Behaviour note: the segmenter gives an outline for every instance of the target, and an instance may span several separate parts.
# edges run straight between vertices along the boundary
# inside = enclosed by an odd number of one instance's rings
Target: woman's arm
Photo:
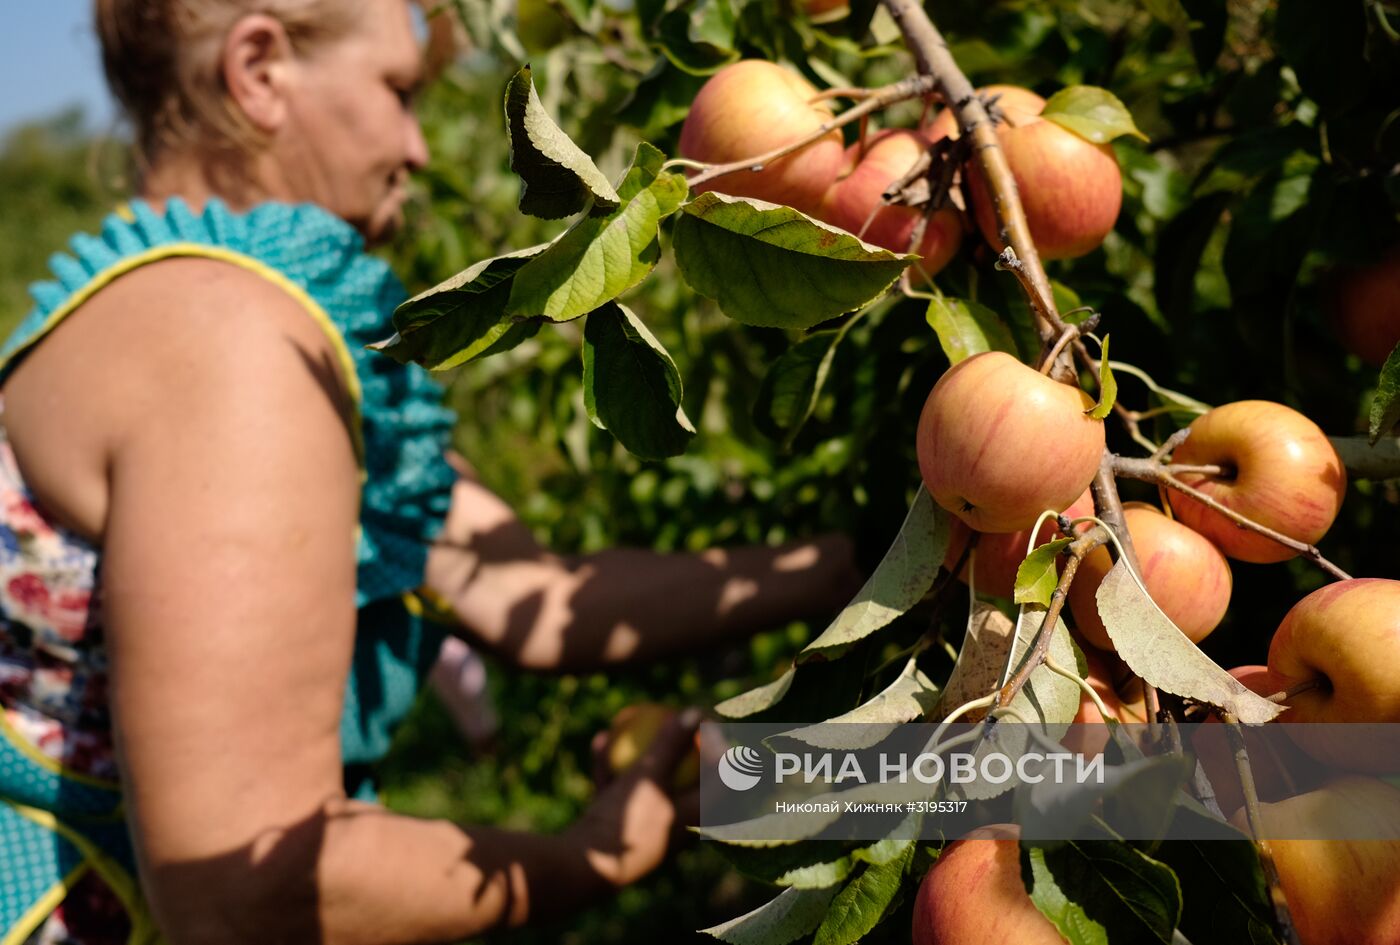
[[[457,461],[460,474],[443,534],[429,556],[426,585],[452,609],[469,639],[484,645],[518,665],[535,670],[573,672],[691,652],[798,617],[833,613],[850,600],[862,584],[849,541],[839,534],[777,547],[752,547],[669,554],[636,549],[614,549],[569,559],[544,550],[510,508],[478,482],[467,464]]]
[[[676,808],[660,786],[686,742],[678,731],[644,771],[607,790],[580,825],[560,837],[531,836],[408,818],[347,800],[342,793],[339,724],[353,641],[358,474],[346,421],[348,408],[329,344],[305,313],[277,289],[221,263],[184,260],[152,264],[104,290],[63,330],[91,347],[90,396],[124,408],[112,420],[103,588],[115,731],[142,879],[158,923],[171,943],[294,942],[379,943],[451,940],[571,909],[653,867],[663,855]]]

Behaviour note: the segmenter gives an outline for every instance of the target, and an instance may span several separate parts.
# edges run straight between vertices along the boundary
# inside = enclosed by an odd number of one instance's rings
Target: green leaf
[[[1206,841],[1167,840],[1154,851],[1154,856],[1173,870],[1179,878],[1184,904],[1179,929],[1193,943],[1227,942],[1242,945],[1278,945],[1272,926],[1273,910],[1256,847],[1243,834],[1236,834],[1234,839],[1213,839]],[[1176,818],[1204,819],[1208,816],[1180,806],[1176,808]],[[1209,825],[1212,829],[1222,826],[1212,818]]]
[[[676,210],[688,191],[682,175],[660,171],[665,155],[644,142],[638,146],[634,160],[618,191],[621,203],[607,215],[591,214],[581,217],[565,233],[519,272],[510,295],[509,312],[521,316],[543,315],[553,321],[567,321],[590,312],[643,280],[656,264],[660,253],[658,227],[660,220]]]
[[[1014,592],[1014,602],[1018,604],[1034,603],[1047,608],[1058,583],[1058,575],[1056,564],[1059,554],[1073,541],[1067,537],[1050,541],[1035,548],[1020,564],[1017,571]]]
[[[583,349],[585,407],[591,421],[610,432],[632,453],[642,459],[656,460],[682,453],[696,432],[682,409],[682,385],[679,373],[669,354],[639,319],[624,306],[610,302],[589,315],[585,325]]]
[[[597,210],[610,209],[619,203],[618,194],[594,163],[555,123],[545,111],[534,86],[530,66],[524,66],[509,82],[505,97],[506,121],[511,153],[511,169],[521,177],[523,184],[519,205],[521,212],[547,219],[558,219],[578,212],[591,202]]]
[[[946,551],[951,531],[949,514],[936,505],[925,489],[920,488],[899,533],[879,565],[856,596],[824,631],[799,654],[798,663],[819,659],[835,659],[844,654],[854,643],[884,627],[918,603],[933,584]]]
[[[818,724],[786,732],[784,736],[796,739],[812,746],[832,750],[857,750],[870,747],[889,736],[898,724],[928,717],[939,700],[939,688],[919,670],[915,659],[911,657],[901,673],[892,683],[861,706]]]
[[[734,320],[754,326],[807,329],[836,316],[859,308],[883,294],[913,259],[865,244],[850,234],[814,220],[793,209],[760,201],[707,192],[684,206],[674,229],[673,250],[684,280],[700,294],[717,301],[724,313]]]
[[[415,362],[431,370],[446,370],[485,354],[503,350],[500,345],[509,341],[508,335],[518,336],[534,329],[507,315],[506,308],[514,277],[528,262],[546,249],[545,244],[479,262],[436,286],[404,302],[396,310],[392,319],[397,333],[387,340],[368,346],[402,363]]]
[[[1107,573],[1096,594],[1099,615],[1118,654],[1137,675],[1156,688],[1224,709],[1246,724],[1260,724],[1270,721],[1282,711],[1282,707],[1255,695],[1209,658],[1162,612],[1121,558]]]
[[[913,856],[915,845],[909,842],[901,856],[886,864],[869,866],[842,889],[831,902],[826,916],[816,932],[813,945],[853,945],[874,929],[896,901],[901,889],[904,874]]]
[[[676,7],[660,18],[657,35],[662,52],[679,69],[695,75],[711,74],[741,57],[735,47],[736,16],[730,0],[697,0]]]
[[[1368,444],[1374,446],[1382,435],[1388,434],[1400,418],[1400,345],[1397,345],[1387,358],[1381,370],[1375,395],[1372,402],[1369,417]]]
[[[813,333],[788,349],[772,365],[764,378],[754,405],[754,420],[759,429],[771,438],[789,445],[813,411],[835,355],[842,332],[832,330]]]
[[[1086,413],[1093,419],[1104,420],[1112,410],[1117,397],[1117,386],[1108,357],[1109,347],[1109,335],[1104,336],[1101,352],[1100,379],[1100,395],[1098,403]]]
[[[1078,712],[1081,699],[1081,690],[1078,684],[1040,665],[1031,674],[1026,686],[1010,704],[1023,717],[1043,724],[1053,737],[1061,737]],[[1044,621],[1047,610],[1036,605],[1028,604],[1021,607],[1016,624],[1010,669],[1002,678],[1002,683],[1011,678],[1025,660],[1030,658],[1034,639]],[[1072,668],[1080,665],[1080,656],[1063,619],[1058,617],[1052,630],[1047,656],[1063,667]]]
[[[1092,86],[1077,85],[1067,87],[1054,94],[1046,104],[1040,116],[1056,123],[1091,142],[1101,144],[1125,135],[1136,137],[1144,141],[1149,139],[1136,127],[1131,114],[1119,99],[1107,90]]]
[[[978,600],[971,606],[964,638],[955,665],[944,688],[935,716],[942,719],[960,706],[986,695],[1000,687],[1015,637],[1015,625],[1011,619],[991,604]],[[962,717],[964,721],[977,721],[986,715],[985,710],[973,710]]]
[[[684,120],[704,80],[675,67],[664,57],[659,57],[647,75],[637,82],[616,112],[619,120],[640,130],[642,139],[649,140],[660,138],[668,128]]]
[[[1004,351],[1017,357],[1017,349],[1011,330],[998,314],[987,307],[971,301],[942,297],[931,300],[925,318],[937,335],[941,346],[950,363],[955,364],[973,355],[993,350]]]
[[[827,889],[785,889],[776,898],[744,915],[700,931],[730,945],[785,945],[809,934],[821,924],[836,890],[834,887]]]
[[[717,714],[726,718],[735,719],[748,717],[776,706],[788,692],[796,675],[796,668],[792,667],[776,680],[740,694],[718,704],[714,707]]]
[[[1156,942],[1169,945],[1182,910],[1182,893],[1173,870],[1124,843],[1106,841],[1066,842],[1053,848],[1034,847],[1022,851],[1023,876],[1028,862],[1031,879],[1028,890],[1034,904],[1073,945],[1109,945],[1114,942],[1141,945]]]

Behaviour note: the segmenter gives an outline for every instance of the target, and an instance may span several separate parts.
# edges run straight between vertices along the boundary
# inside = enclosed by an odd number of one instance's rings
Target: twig
[[[1053,298],[1050,284],[1034,244],[1011,170],[999,145],[996,129],[984,103],[950,54],[947,43],[918,0],[880,0],[898,25],[922,75],[934,78],[936,88],[954,111],[962,135],[972,139],[975,161],[987,185],[988,194],[1007,244],[1021,264],[1024,286],[1039,323],[1038,328],[1043,342],[1052,342],[1063,329]]]
[[[996,695],[996,702],[999,708],[1007,708],[1028,682],[1031,675],[1045,660],[1053,632],[1066,601],[1069,588],[1085,555],[1102,542],[1102,530],[1094,529],[1077,539],[1066,549],[1070,555],[1035,637],[1030,652],[1015,675],[1004,684]]]
[[[1249,761],[1244,736],[1237,719],[1231,713],[1222,713],[1222,719],[1227,729],[1241,786],[1248,825],[1258,847],[1261,863],[1268,887],[1276,919],[1286,941],[1291,945],[1301,945],[1292,918],[1269,842],[1263,835],[1257,790]]]
[[[1112,462],[1115,475],[1136,479],[1175,489],[1224,516],[1241,527],[1262,535],[1294,551],[1300,556],[1309,559],[1338,580],[1349,580],[1351,576],[1324,557],[1316,546],[1294,539],[1231,510],[1210,496],[1176,478],[1169,467],[1151,459],[1136,459],[1113,455]]]
[[[1040,373],[1047,374],[1051,371],[1064,348],[1079,337],[1079,327],[1074,325],[1067,325],[1049,349],[1041,358]]]
[[[858,87],[835,87],[820,91],[815,95],[808,99],[808,104],[813,104],[818,102],[835,98],[847,98],[857,101],[862,101],[871,97],[876,94],[876,90]]]
[[[829,121],[823,123],[812,133],[779,148],[738,161],[710,165],[688,181],[691,187],[696,188],[719,177],[742,171],[760,171],[767,164],[807,147],[836,129],[896,103],[928,94],[936,87],[936,82],[929,76],[914,76],[873,91],[869,97]]]

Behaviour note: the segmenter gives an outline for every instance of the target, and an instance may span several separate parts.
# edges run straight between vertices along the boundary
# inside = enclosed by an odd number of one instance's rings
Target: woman
[[[691,733],[674,722],[640,765],[602,790],[584,817],[561,836],[538,836],[396,816],[373,805],[366,765],[381,755],[443,637],[421,614],[425,597],[456,619],[463,636],[518,666],[552,673],[658,658],[842,603],[857,580],[844,541],[671,556],[622,549],[571,559],[542,550],[508,508],[441,452],[450,420],[430,379],[369,352],[404,290],[363,248],[398,224],[406,176],[429,158],[410,104],[421,69],[406,0],[97,0],[108,80],[130,115],[144,162],[140,199],[54,263],[55,282],[35,287],[38,307],[3,351],[0,505],[0,818],[6,941],[139,941],[158,931],[172,943],[444,941],[559,914],[645,874],[663,858],[678,805],[663,788]]]

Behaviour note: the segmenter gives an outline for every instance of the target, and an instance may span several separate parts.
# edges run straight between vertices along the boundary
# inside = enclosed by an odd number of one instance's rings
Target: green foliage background
[[[1295,0],[1156,0],[1146,3],[939,0],[931,10],[975,83],[1012,82],[1047,93],[1072,82],[1102,85],[1121,97],[1153,143],[1117,142],[1126,191],[1117,229],[1099,253],[1051,267],[1051,275],[1103,314],[1118,357],[1209,403],[1263,397],[1293,404],[1334,434],[1360,431],[1377,374],[1337,346],[1324,309],[1328,274],[1400,242],[1400,54],[1380,23],[1398,21],[1394,4]],[[856,536],[863,560],[876,562],[918,483],[910,432],[926,392],[947,363],[917,304],[890,306],[867,317],[841,348],[816,413],[785,453],[769,435],[771,419],[753,416],[765,372],[796,338],[780,330],[740,328],[693,294],[664,267],[625,300],[673,353],[686,383],[685,409],[701,432],[686,455],[659,463],[640,463],[587,421],[580,381],[578,324],[548,328],[515,350],[448,373],[448,400],[460,413],[456,444],[551,548],[573,553],[625,543],[668,550],[781,540],[838,528]],[[840,24],[818,31],[776,0],[727,4],[741,27],[707,44],[665,33],[665,58],[637,23],[664,10],[641,1],[635,15],[581,0],[523,0],[519,19],[486,0],[469,0],[464,8],[476,50],[430,89],[421,105],[434,163],[418,180],[406,230],[387,253],[415,293],[478,260],[549,239],[562,227],[518,214],[500,106],[505,81],[528,56],[548,111],[615,178],[641,136],[673,154],[678,119],[702,78],[692,73],[740,53],[789,57],[821,83],[877,84],[908,73],[907,57],[861,55]],[[381,768],[387,803],[404,812],[551,831],[574,819],[590,797],[588,740],[624,705],[643,698],[708,705],[772,678],[820,627],[797,623],[667,665],[586,677],[538,678],[492,665],[491,688],[504,720],[497,746],[487,754],[469,751],[427,693]],[[11,133],[0,158],[0,318],[9,326],[27,309],[23,290],[72,231],[91,228],[121,195],[75,115]],[[711,849],[694,847],[646,881],[557,928],[501,934],[498,941],[615,943],[687,938],[689,931],[732,917],[771,897],[770,891],[741,879]],[[1269,635],[1289,606],[1323,579],[1296,563],[1271,567],[1236,564],[1233,610],[1205,647],[1226,666],[1263,661]],[[1352,574],[1400,577],[1400,497],[1393,483],[1356,483],[1323,551]],[[974,240],[938,283],[948,294],[976,298],[1022,325],[1029,319],[1013,288]],[[855,705],[860,681],[833,686],[811,716],[821,719]],[[867,941],[907,941],[908,904]],[[1144,390],[1126,378],[1120,394],[1130,407],[1147,407]],[[874,5],[857,1],[852,19],[863,21]],[[918,109],[905,106],[894,117],[910,123]]]

